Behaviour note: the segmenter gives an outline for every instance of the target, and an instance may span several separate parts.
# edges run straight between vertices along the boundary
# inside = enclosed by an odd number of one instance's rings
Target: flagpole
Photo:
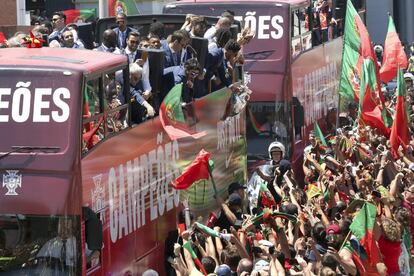
[[[208,169],[209,173],[209,177],[210,176],[214,191],[214,198],[217,198],[218,193],[214,179],[211,171],[209,170]]]
[[[99,0],[99,18],[105,18],[107,15],[107,0]]]

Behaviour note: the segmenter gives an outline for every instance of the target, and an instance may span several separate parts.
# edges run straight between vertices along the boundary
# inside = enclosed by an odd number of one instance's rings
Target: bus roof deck
[[[77,71],[85,74],[102,71],[127,64],[127,58],[123,55],[109,54],[96,51],[61,48],[39,48],[35,49],[23,48],[9,48],[0,50],[0,67],[14,67],[53,68],[58,68]]]

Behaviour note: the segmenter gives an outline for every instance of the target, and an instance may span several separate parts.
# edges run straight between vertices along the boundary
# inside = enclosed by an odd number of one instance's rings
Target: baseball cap
[[[245,185],[241,185],[241,184],[237,182],[235,182],[231,183],[228,187],[228,193],[229,195],[238,190],[239,189],[245,189],[248,187]]]
[[[237,205],[241,206],[242,202],[242,200],[240,196],[236,193],[232,193],[229,197],[228,201],[229,205]]]
[[[223,264],[218,267],[216,272],[217,276],[231,276],[231,270],[229,266],[225,264]]]
[[[337,234],[337,235],[341,234],[341,230],[339,226],[340,225],[335,224],[331,224],[326,228],[326,232],[329,236],[329,234]]]

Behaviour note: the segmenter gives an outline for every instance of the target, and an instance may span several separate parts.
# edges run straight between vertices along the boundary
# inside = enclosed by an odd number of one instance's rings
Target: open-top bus
[[[86,50],[45,48],[37,49],[14,48],[0,50],[0,180],[0,275],[140,275],[149,267],[164,275],[164,244],[170,232],[176,230],[176,218],[183,197],[189,197],[192,209],[206,213],[214,207],[212,184],[208,181],[200,182],[183,195],[169,185],[170,181],[179,175],[182,169],[191,162],[202,148],[210,152],[216,165],[213,173],[220,194],[227,192],[227,185],[238,178],[242,180],[246,177],[245,111],[230,117],[223,116],[232,92],[225,89],[210,94],[194,102],[197,121],[195,128],[208,134],[197,140],[190,138],[171,140],[164,130],[157,116],[138,125],[131,125],[130,112],[132,106],[130,101],[115,107],[110,102],[114,99],[111,88],[116,72],[123,72],[124,83],[128,85],[128,64],[125,56]],[[129,88],[125,87],[117,92],[129,100]],[[154,56],[162,53],[154,51]]]
[[[250,43],[243,47],[245,77],[245,81],[253,92],[249,102],[247,126],[248,158],[254,169],[257,159],[268,158],[267,147],[274,139],[283,142],[287,149],[287,153],[294,163],[296,168],[301,168],[303,150],[307,143],[309,131],[313,129],[313,122],[317,119],[325,135],[334,121],[338,104],[337,95],[342,48],[342,40],[341,35],[346,4],[345,0],[326,1],[331,4],[331,11],[336,23],[332,25],[328,18],[316,14],[313,5],[314,1],[304,0],[265,0],[257,1],[239,0],[235,1],[221,0],[183,0],[164,5],[164,13],[179,14],[219,15],[226,10],[233,11],[237,20],[255,32],[255,36]],[[330,37],[329,41],[318,41],[324,23]],[[365,0],[354,0],[353,3],[363,16]],[[320,20],[325,20],[322,25]]]

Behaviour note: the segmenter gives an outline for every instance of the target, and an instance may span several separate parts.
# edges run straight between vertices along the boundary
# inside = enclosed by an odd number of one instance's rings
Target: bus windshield
[[[80,245],[79,217],[37,216],[18,215],[0,215],[0,275],[79,275],[81,262]]]
[[[52,70],[3,70],[0,79],[0,133],[2,133],[2,143],[0,143],[0,152],[8,152],[18,147],[24,146],[37,147],[52,146],[59,148],[63,151],[69,143],[70,136],[69,136],[71,116],[77,113],[69,112],[69,110],[79,110],[80,114],[80,108],[75,108],[76,102],[75,97],[78,97],[75,92],[79,90],[80,82],[77,74],[69,71]]]

